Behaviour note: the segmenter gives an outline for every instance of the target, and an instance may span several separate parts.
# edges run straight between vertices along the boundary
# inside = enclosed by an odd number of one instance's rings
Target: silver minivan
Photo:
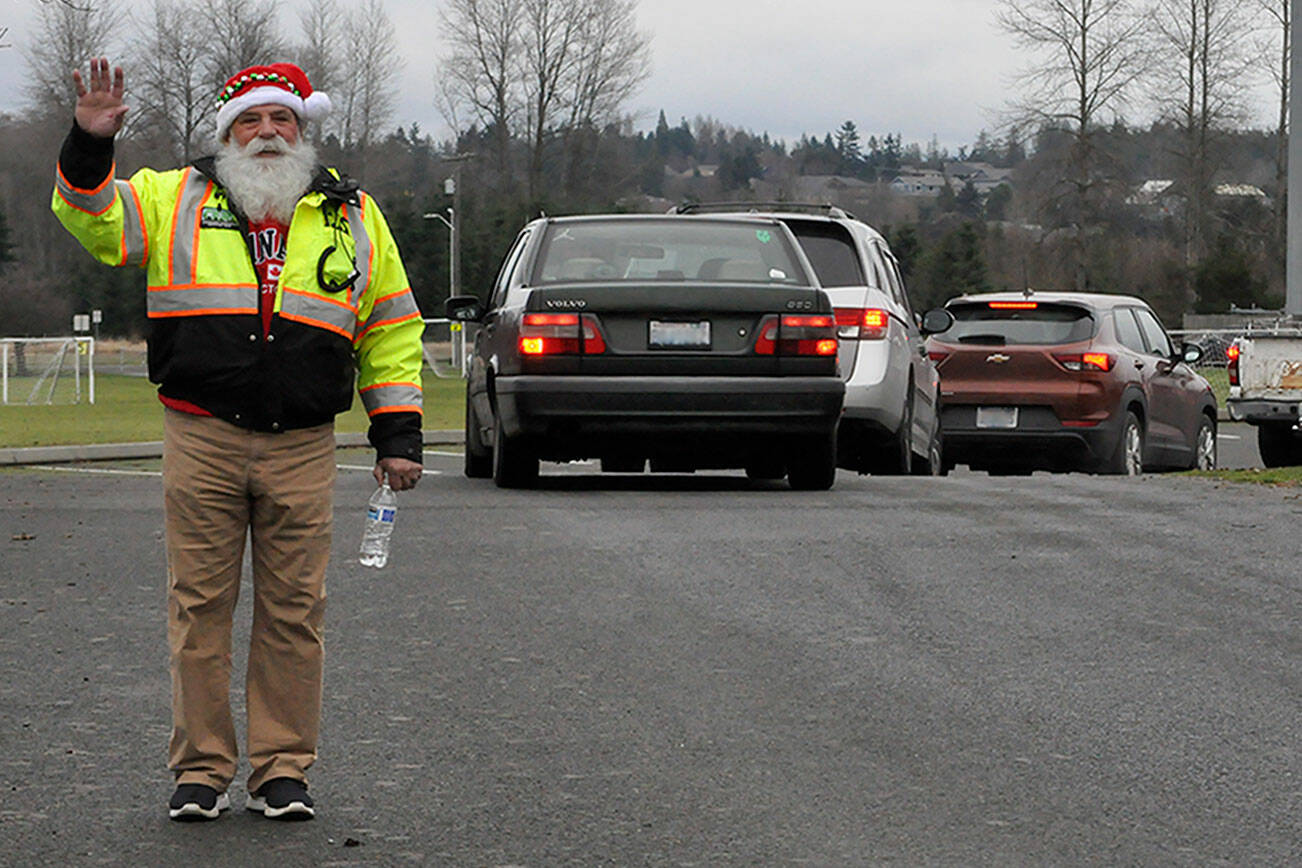
[[[838,466],[863,473],[939,475],[943,473],[939,376],[925,349],[925,337],[949,326],[949,320],[924,323],[911,309],[896,259],[880,233],[837,206],[761,202],[690,204],[673,209],[677,214],[728,213],[777,219],[788,226],[803,248],[836,311],[840,341],[839,368],[847,388],[838,433]]]

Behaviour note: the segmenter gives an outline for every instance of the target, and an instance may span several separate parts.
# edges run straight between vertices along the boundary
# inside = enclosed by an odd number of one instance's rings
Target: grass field
[[[102,375],[96,377],[96,403],[27,406],[19,405],[0,406],[0,447],[20,447],[152,441],[162,440],[163,408],[156,395],[156,387],[142,377]],[[460,429],[463,425],[465,383],[461,378],[439,378],[426,371],[424,382],[425,429]],[[343,432],[365,432],[370,424],[356,396],[353,407],[337,419],[337,430]]]

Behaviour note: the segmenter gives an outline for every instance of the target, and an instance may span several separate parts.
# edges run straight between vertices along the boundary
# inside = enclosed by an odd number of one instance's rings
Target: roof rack
[[[854,215],[830,203],[808,203],[765,201],[737,201],[727,202],[683,203],[672,208],[668,213],[675,214],[685,214],[715,212],[757,212],[764,211],[816,213],[839,219],[857,219]]]

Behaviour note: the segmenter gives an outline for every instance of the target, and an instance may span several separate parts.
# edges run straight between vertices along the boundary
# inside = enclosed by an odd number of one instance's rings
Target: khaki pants
[[[223,792],[235,776],[238,752],[229,701],[232,619],[238,595],[246,536],[251,536],[254,607],[246,683],[250,793],[275,776],[306,780],[306,771],[315,759],[320,719],[323,652],[324,578],[330,551],[335,471],[333,424],[275,434],[246,431],[219,419],[165,410],[163,471],[166,544],[169,571],[168,626],[173,694],[173,725],[168,762],[179,783],[203,783]]]

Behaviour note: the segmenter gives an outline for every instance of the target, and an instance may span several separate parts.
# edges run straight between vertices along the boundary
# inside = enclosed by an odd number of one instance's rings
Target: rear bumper
[[[772,435],[778,437],[832,432],[840,417],[845,384],[837,377],[735,377],[533,376],[497,377],[495,384],[498,412],[507,436],[526,436],[543,451],[571,453],[576,457],[590,457],[602,452],[592,447],[623,438],[625,446],[655,444],[669,438],[687,438],[671,445],[678,450],[693,448],[693,438],[731,438],[734,448],[743,448],[736,435]]]
[[[976,407],[972,405],[945,406],[942,413],[945,461],[951,464],[968,464],[978,468],[994,465],[1056,469],[1083,469],[1099,462],[1114,452],[1121,436],[1122,418],[1115,416],[1089,428],[1064,426],[1050,408],[1044,407],[1019,407],[1019,423],[1016,429],[977,428],[976,423]]]
[[[1281,423],[1296,424],[1299,420],[1299,412],[1302,407],[1302,402],[1297,401],[1253,399],[1231,399],[1226,402],[1227,412],[1232,420],[1258,424]]]

